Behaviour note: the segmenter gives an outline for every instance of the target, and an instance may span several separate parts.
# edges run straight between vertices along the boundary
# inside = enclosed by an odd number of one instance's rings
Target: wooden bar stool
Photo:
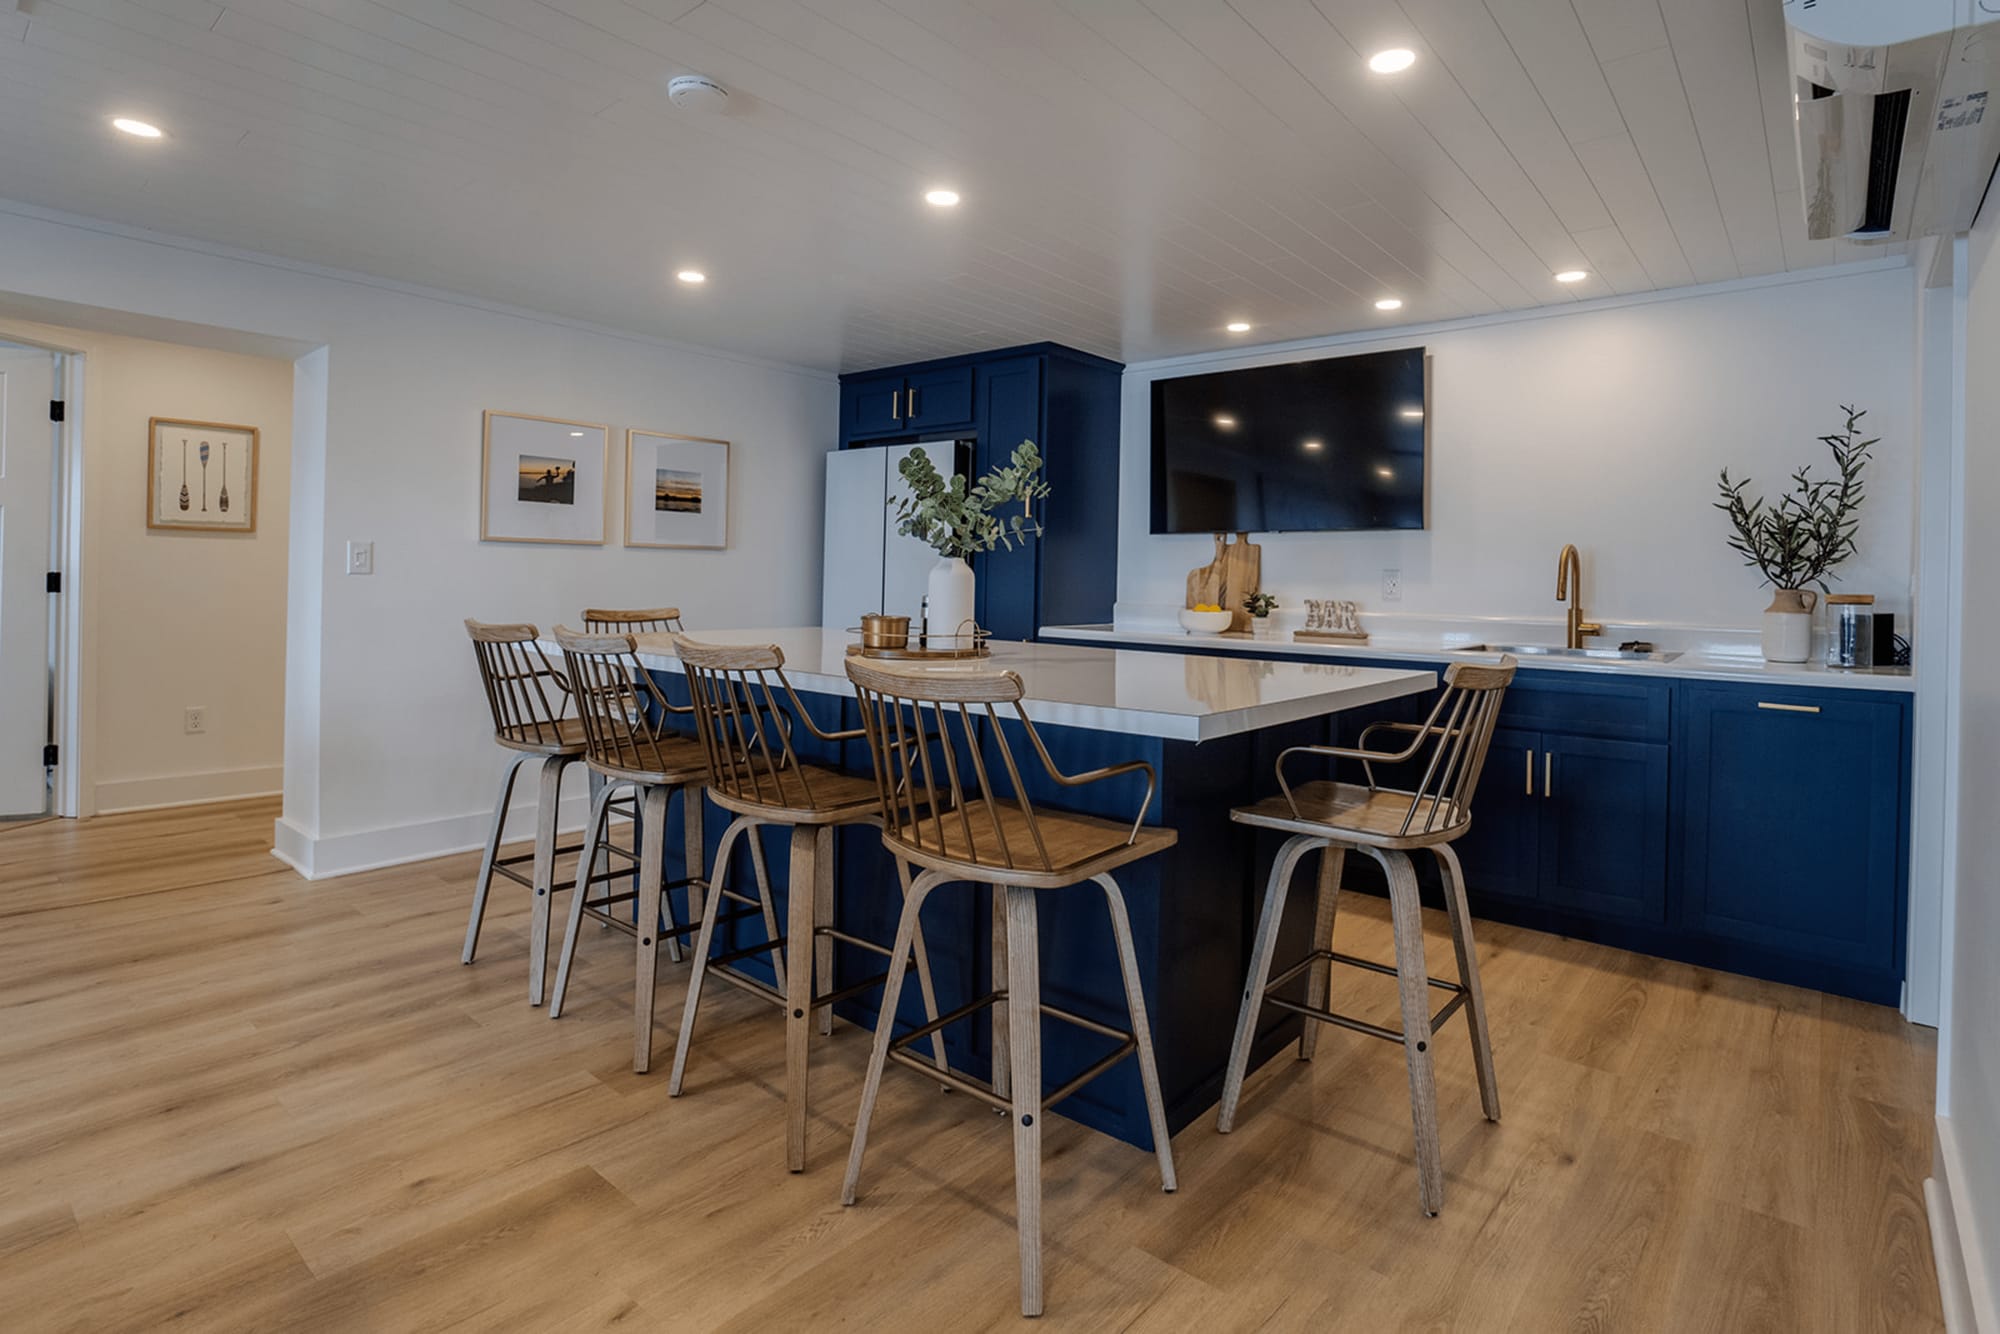
[[[885,843],[892,854],[924,867],[906,897],[862,1095],[842,1198],[846,1205],[855,1201],[870,1123],[885,1062],[893,1058],[1013,1115],[1022,1314],[1041,1314],[1041,1120],[1046,1110],[1136,1052],[1163,1191],[1174,1192],[1176,1177],[1128,915],[1113,869],[1172,847],[1176,832],[1143,824],[1157,784],[1152,766],[1138,761],[1067,776],[1058,769],[1021,704],[1024,686],[1015,672],[896,668],[849,659],[846,669],[857,690],[874,763]],[[969,881],[994,887],[993,988],[988,994],[902,1037],[892,1037],[897,995],[916,935],[921,906],[933,889],[948,881]],[[1128,1033],[1040,1002],[1038,894],[1094,881],[1106,898],[1132,1028]],[[995,705],[1008,705],[1049,779],[1068,788],[1141,771],[1148,777],[1145,796],[1131,824],[1034,807],[1014,759]],[[966,1079],[907,1050],[929,1033],[992,1006],[994,1076],[990,1085]],[[1043,1091],[1040,1022],[1044,1015],[1118,1041],[1113,1051],[1057,1089]],[[988,772],[988,759],[999,760],[1009,790],[997,789]],[[926,733],[926,710],[935,726]]]
[[[1497,666],[1456,663],[1445,672],[1446,687],[1425,723],[1376,723],[1363,730],[1357,748],[1301,745],[1282,752],[1275,765],[1282,794],[1231,812],[1233,821],[1290,833],[1271,870],[1222,1094],[1217,1126],[1223,1134],[1232,1130],[1261,1006],[1268,1004],[1303,1015],[1308,1021],[1300,1042],[1300,1060],[1310,1060],[1319,1023],[1329,1023],[1403,1045],[1408,1069],[1421,1205],[1433,1217],[1442,1205],[1443,1187],[1431,1045],[1436,1028],[1463,1007],[1467,1015],[1483,1109],[1488,1120],[1499,1121],[1500,1107],[1462,869],[1450,844],[1471,826],[1471,806],[1505,690],[1515,674],[1515,660],[1504,656]],[[1360,849],[1381,864],[1388,882],[1396,956],[1394,967],[1331,950],[1337,897],[1345,852]],[[1331,963],[1359,967],[1397,978],[1403,1019],[1400,1032],[1325,1009]],[[1430,847],[1440,864],[1459,975],[1456,983],[1430,977],[1426,967],[1419,891],[1409,851]],[[1313,950],[1273,977],[1272,958],[1292,875],[1299,861],[1313,849],[1321,849]],[[1362,761],[1366,785],[1314,780],[1294,790],[1285,778],[1285,760],[1297,752]],[[1414,790],[1378,787],[1373,765],[1416,761],[1427,746],[1430,753]],[[1368,750],[1368,736],[1378,728],[1415,734],[1407,747],[1394,753]],[[1272,993],[1308,968],[1308,995],[1304,1004]],[[1428,993],[1433,987],[1451,996],[1436,1013],[1430,1011]]]
[[[885,956],[891,952],[880,944],[840,931],[834,925],[834,830],[842,825],[880,825],[874,780],[800,760],[793,743],[797,728],[827,743],[860,739],[862,731],[824,731],[805,708],[784,672],[784,656],[776,645],[707,644],[683,635],[675,638],[675,650],[687,677],[708,769],[710,797],[735,816],[717,853],[719,882],[736,838],[748,834],[754,851],[762,825],[790,828],[787,927],[781,936],[765,893],[766,942],[711,958],[714,930],[721,922],[720,893],[711,896],[701,924],[669,1087],[672,1097],[680,1094],[703,984],[711,972],[786,1011],[787,1101],[786,1156],[790,1171],[802,1171],[805,1164],[810,1026],[817,1016],[821,1033],[831,1032],[832,1004],[882,984],[886,974],[833,986],[835,941]],[[772,954],[776,988],[732,968],[735,961],[764,951]],[[926,952],[919,934],[914,946],[926,1017],[936,1019],[936,1008]],[[933,1038],[938,1065],[945,1065],[942,1035]],[[908,869],[898,860],[898,878],[907,895]],[[892,989],[884,1003],[893,1011],[897,993]]]
[[[681,630],[681,612],[676,606],[638,609],[588,608],[581,613],[584,634],[618,634],[675,633]],[[612,799],[608,811],[637,825],[639,817],[636,796],[629,794]],[[689,896],[687,921],[698,922],[701,915],[698,885],[690,884],[686,891]],[[678,963],[682,960],[680,934],[670,931],[665,938],[670,961]],[[594,771],[590,771],[591,797],[594,802],[605,781]],[[700,876],[700,866],[691,860],[689,876]],[[635,861],[630,874],[633,888],[637,890],[637,870]],[[691,799],[689,805],[699,804],[698,799]]]
[[[555,1018],[562,1012],[582,919],[587,915],[634,936],[636,943],[634,1019],[634,1071],[649,1071],[659,936],[685,931],[668,916],[662,927],[663,894],[676,887],[699,887],[704,880],[700,789],[707,776],[701,748],[694,738],[667,729],[666,716],[690,710],[669,705],[639,661],[630,635],[582,635],[559,626],[552,633],[562,647],[584,737],[586,763],[604,782],[592,803],[550,1013]],[[602,877],[590,874],[604,845],[609,804],[625,788],[635,789],[640,827],[637,889],[589,898],[587,886]],[[677,792],[683,799],[686,877],[669,882],[664,879],[665,831],[670,800]],[[612,915],[607,909],[636,900],[637,914],[631,922]]]
[[[580,720],[566,716],[572,696],[568,680],[550,664],[537,643],[537,628],[529,624],[489,624],[467,619],[464,623],[473,646],[493,720],[495,743],[516,753],[503,774],[473,898],[462,953],[462,963],[473,964],[493,876],[499,874],[528,888],[532,893],[529,966],[529,1004],[540,1005],[543,998],[555,860],[579,849],[557,847],[557,825],[562,777],[567,766],[583,759],[584,739]],[[536,831],[533,852],[504,857],[499,854],[509,803],[521,766],[534,758],[541,761]],[[532,861],[531,875],[524,877],[512,867]]]

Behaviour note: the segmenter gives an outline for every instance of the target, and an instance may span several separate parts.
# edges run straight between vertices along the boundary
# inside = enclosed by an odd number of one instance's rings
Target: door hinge
[[[62,592],[62,579],[60,571],[48,571],[46,578],[46,591],[51,594],[58,594]]]
[[[65,421],[65,404],[63,400],[53,398],[49,405],[49,418],[52,423],[61,423]]]
[[[42,760],[44,768],[52,768],[58,765],[58,746],[54,744],[48,744],[43,747]]]

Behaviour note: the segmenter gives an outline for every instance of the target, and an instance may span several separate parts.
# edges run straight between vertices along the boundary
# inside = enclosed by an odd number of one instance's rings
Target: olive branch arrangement
[[[1049,486],[1040,479],[1041,458],[1033,441],[1024,440],[1015,448],[1008,463],[995,468],[970,488],[962,475],[942,476],[925,453],[915,450],[903,459],[897,469],[909,488],[909,495],[890,500],[900,534],[917,538],[943,556],[963,558],[1000,547],[1011,550],[1014,543],[1042,533],[1041,523],[1033,517],[1032,503],[1049,495]],[[992,511],[1018,500],[1022,512],[1001,520]]]
[[[1857,512],[1863,497],[1862,476],[1870,450],[1880,438],[1859,439],[1858,423],[1866,411],[1841,404],[1847,419],[1844,430],[1818,438],[1832,451],[1838,479],[1812,478],[1809,464],[1792,473],[1792,488],[1773,503],[1745,494],[1751,479],[1731,480],[1727,467],[1720,471],[1718,508],[1727,513],[1735,530],[1727,544],[1745,557],[1745,564],[1757,567],[1767,582],[1781,589],[1799,589],[1813,583],[1826,591],[1834,567],[1854,553]]]

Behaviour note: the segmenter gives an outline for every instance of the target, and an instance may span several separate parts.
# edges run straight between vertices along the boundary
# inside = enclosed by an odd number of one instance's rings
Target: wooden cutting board
[[[1249,630],[1251,618],[1241,605],[1244,599],[1259,589],[1261,577],[1261,547],[1248,541],[1248,533],[1237,533],[1232,543],[1228,534],[1217,533],[1215,537],[1215,557],[1211,562],[1190,572],[1187,579],[1186,607],[1192,608],[1201,604],[1213,604],[1229,611],[1232,617],[1230,630]]]

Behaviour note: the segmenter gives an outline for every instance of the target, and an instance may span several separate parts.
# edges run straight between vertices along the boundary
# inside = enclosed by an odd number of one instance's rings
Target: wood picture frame
[[[730,500],[731,443],[726,440],[633,429],[626,431],[625,529],[623,545],[633,548],[682,549],[726,549]]]
[[[260,431],[254,426],[152,416],[148,427],[147,527],[151,531],[256,533]],[[234,498],[229,490],[232,478],[237,485]],[[178,485],[168,472],[178,470]],[[178,458],[173,456],[173,445],[179,445]]]
[[[482,415],[480,541],[602,546],[606,541],[611,428],[605,424],[488,409]],[[503,466],[496,474],[496,457]]]

